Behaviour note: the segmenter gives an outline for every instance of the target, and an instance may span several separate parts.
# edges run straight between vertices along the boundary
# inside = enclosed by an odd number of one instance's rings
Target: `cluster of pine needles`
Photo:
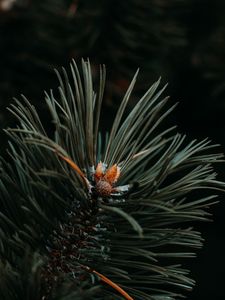
[[[224,188],[224,184],[216,180],[213,164],[222,160],[223,157],[208,140],[188,142],[186,137],[176,132],[175,127],[162,129],[161,123],[175,107],[168,107],[168,97],[163,97],[165,87],[160,88],[160,79],[152,85],[132,109],[128,111],[127,106],[137,77],[136,73],[119,107],[110,131],[100,130],[101,112],[105,81],[105,66],[99,68],[99,84],[93,84],[91,69],[89,61],[82,61],[81,72],[73,60],[68,74],[65,69],[57,73],[60,85],[57,92],[44,93],[50,121],[41,120],[35,107],[23,96],[21,101],[16,99],[9,109],[18,121],[18,127],[5,130],[9,140],[8,160],[2,157],[0,179],[0,299],[5,300],[60,300],[85,299],[170,300],[180,298],[185,291],[193,289],[194,281],[189,278],[189,272],[181,264],[183,258],[191,258],[195,256],[195,249],[202,246],[201,234],[193,229],[194,222],[207,220],[210,216],[206,209],[214,202],[219,190]]]

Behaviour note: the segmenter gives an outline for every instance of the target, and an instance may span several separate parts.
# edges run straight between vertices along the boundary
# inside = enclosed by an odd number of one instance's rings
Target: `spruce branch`
[[[224,183],[217,181],[213,167],[214,163],[222,161],[223,157],[208,140],[186,142],[186,137],[178,133],[174,133],[174,127],[161,130],[161,123],[174,108],[165,108],[169,98],[161,97],[166,87],[160,88],[160,80],[154,83],[130,112],[126,114],[126,109],[137,78],[136,73],[122,101],[109,134],[100,130],[100,120],[105,81],[105,66],[100,67],[100,80],[97,92],[92,81],[92,74],[89,61],[82,61],[81,69],[72,61],[69,74],[65,69],[57,73],[60,85],[57,92],[45,93],[45,99],[51,118],[54,132],[45,127],[34,106],[23,95],[21,101],[15,100],[9,109],[18,121],[18,127],[6,129],[9,140],[9,163],[2,158],[0,188],[0,237],[1,277],[5,279],[0,282],[1,299],[37,299],[45,300],[50,299],[65,300],[76,299],[141,299],[170,300],[182,297],[183,291],[192,289],[194,282],[189,276],[189,272],[180,265],[181,258],[191,258],[195,256],[194,250],[202,246],[202,237],[193,227],[195,221],[206,221],[211,216],[206,209],[215,202],[218,190],[224,189]]]

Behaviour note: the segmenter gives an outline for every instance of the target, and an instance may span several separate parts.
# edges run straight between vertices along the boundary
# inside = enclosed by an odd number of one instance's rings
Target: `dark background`
[[[12,98],[23,93],[37,106],[44,118],[46,113],[43,98],[43,90],[56,87],[57,82],[52,68],[68,64],[72,57],[79,61],[81,57],[89,57],[95,74],[99,63],[105,63],[107,67],[107,81],[104,106],[104,121],[107,126],[120,101],[136,69],[140,66],[140,74],[136,89],[136,93],[131,100],[131,107],[135,102],[138,96],[161,75],[163,83],[170,82],[166,92],[171,96],[171,104],[178,101],[179,105],[170,117],[168,122],[177,123],[179,131],[186,134],[191,138],[203,138],[208,137],[215,143],[221,144],[219,151],[225,152],[225,0],[129,0],[125,1],[83,0],[78,1],[60,0],[18,0],[12,1],[0,0],[0,124],[2,128],[15,124],[6,109]],[[214,222],[198,226],[206,240],[203,249],[198,251],[198,258],[187,263],[193,277],[197,282],[194,290],[187,299],[221,299],[225,293],[225,238],[225,212],[224,195],[220,194],[220,203],[211,209]],[[217,167],[220,180],[225,180],[225,163]],[[6,139],[2,131],[1,136],[1,151],[5,153]]]

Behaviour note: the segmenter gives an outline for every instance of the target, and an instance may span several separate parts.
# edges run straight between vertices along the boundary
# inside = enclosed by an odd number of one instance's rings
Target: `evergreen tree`
[[[108,72],[102,114],[102,128],[107,129],[136,69],[141,66],[141,71],[135,88],[130,97],[127,110],[132,108],[148,87],[149,83],[154,81],[160,76],[170,83],[168,92],[172,99],[179,99],[180,104],[171,117],[179,124],[179,129],[191,138],[204,138],[208,136],[225,147],[224,132],[225,127],[224,116],[224,84],[223,80],[225,64],[224,57],[225,9],[224,0],[129,0],[125,1],[99,0],[0,0],[0,127],[14,126],[12,115],[5,110],[11,98],[23,92],[35,106],[44,125],[48,130],[49,124],[49,117],[45,104],[41,101],[43,90],[56,87],[53,68],[65,65],[72,58],[91,57],[94,83],[98,81],[98,63],[106,63]],[[193,299],[206,298],[218,298],[223,292],[222,275],[216,265],[225,265],[223,236],[224,210],[222,204],[214,210],[216,222],[211,226],[200,227],[208,243],[201,258],[194,263],[195,276],[200,285],[192,295]],[[202,257],[209,262],[213,259],[214,263],[208,265],[210,276],[202,271],[205,265]],[[6,137],[1,133],[1,153],[5,148]],[[223,175],[223,165],[220,165],[221,170]],[[199,289],[201,296],[197,295]],[[201,264],[198,268],[197,263]]]

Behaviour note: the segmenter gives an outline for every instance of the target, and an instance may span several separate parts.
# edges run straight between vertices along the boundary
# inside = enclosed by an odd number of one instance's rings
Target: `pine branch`
[[[160,80],[153,84],[130,112],[126,115],[126,108],[136,80],[136,73],[122,101],[109,134],[99,130],[101,107],[105,81],[105,68],[100,66],[100,78],[99,89],[95,93],[89,61],[82,61],[81,73],[73,60],[69,74],[63,68],[62,73],[57,72],[60,84],[57,93],[46,93],[46,102],[54,128],[54,132],[45,127],[34,106],[23,96],[21,101],[15,100],[9,109],[18,121],[18,127],[6,129],[9,140],[9,162],[2,159],[0,189],[1,198],[0,229],[1,277],[5,279],[0,282],[1,300],[18,299],[57,299],[61,300],[78,299],[139,299],[170,300],[180,298],[184,290],[191,290],[194,284],[187,271],[180,264],[181,258],[191,258],[195,256],[194,250],[202,246],[202,236],[192,228],[196,221],[207,221],[210,216],[206,209],[214,203],[218,190],[224,189],[224,183],[217,181],[213,167],[214,163],[221,161],[224,157],[213,149],[217,146],[211,144],[208,140],[187,142],[184,135],[174,133],[174,127],[161,131],[161,123],[174,107],[166,109],[167,98],[161,98],[165,88],[159,89]]]

